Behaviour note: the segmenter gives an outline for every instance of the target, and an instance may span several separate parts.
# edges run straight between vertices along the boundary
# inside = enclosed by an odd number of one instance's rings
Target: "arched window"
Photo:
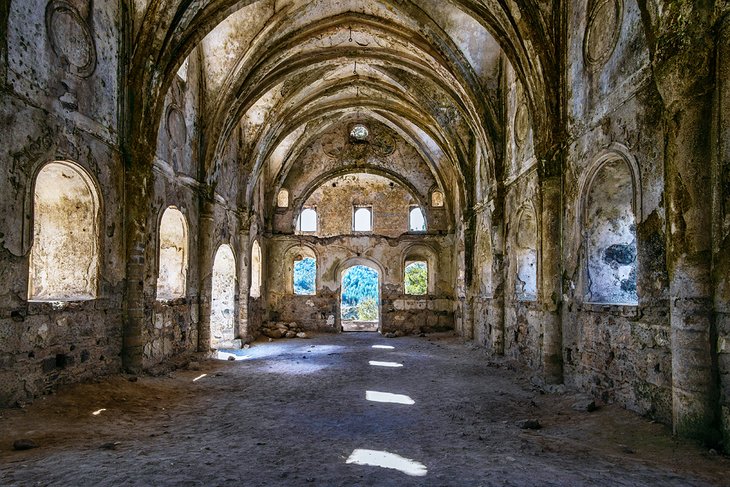
[[[406,263],[404,277],[404,286],[405,294],[412,295],[424,295],[428,293],[428,265],[426,261],[413,261]]]
[[[318,221],[317,212],[315,208],[306,208],[302,210],[302,211],[298,219],[297,226],[297,230],[301,232],[316,232],[318,228]]]
[[[220,342],[234,340],[234,319],[236,276],[236,262],[231,246],[224,244],[219,247],[215,256],[212,275],[211,312],[210,324],[212,345],[216,346]]]
[[[289,191],[285,189],[281,189],[278,194],[277,197],[277,207],[280,208],[288,208],[289,206]]]
[[[516,253],[516,267],[515,294],[518,299],[525,301],[534,301],[537,296],[537,223],[534,211],[528,207],[522,209],[519,213],[515,233]]]
[[[353,222],[353,227],[354,231],[363,232],[372,231],[372,211],[371,207],[356,207],[354,211]]]
[[[159,272],[157,282],[157,300],[170,300],[185,297],[186,291],[186,286],[188,250],[188,231],[185,216],[176,208],[171,206],[166,209],[160,222],[159,233]]]
[[[584,282],[584,298],[587,302],[602,303],[636,304],[638,300],[636,285],[637,260],[636,225],[634,212],[635,200],[634,172],[625,159],[618,157],[602,162],[589,181],[584,193],[583,230],[586,260]]]
[[[436,190],[431,193],[431,205],[434,207],[443,207],[444,205],[444,196],[442,192],[438,190]]]
[[[98,229],[99,199],[93,181],[80,166],[67,162],[53,162],[44,166],[37,176],[35,182],[33,224],[33,243],[30,256],[28,297],[32,300],[64,301],[94,299],[97,293],[99,258]]]
[[[294,294],[301,295],[316,295],[316,259],[312,256],[304,256],[300,254],[294,257],[293,274],[293,288]]]
[[[426,224],[425,217],[421,208],[417,206],[411,207],[409,214],[409,230],[413,232],[422,232],[426,231]]]
[[[262,260],[261,249],[257,240],[253,242],[251,254],[251,279],[249,295],[254,298],[258,298],[261,294],[262,272]]]

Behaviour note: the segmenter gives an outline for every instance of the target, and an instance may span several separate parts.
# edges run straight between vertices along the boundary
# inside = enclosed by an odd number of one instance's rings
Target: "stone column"
[[[147,309],[147,295],[152,296],[154,291],[145,292],[148,285],[146,281],[148,245],[156,240],[150,237],[156,234],[149,221],[151,201],[153,174],[151,169],[127,165],[125,177],[125,189],[126,257],[125,314],[123,331],[122,360],[124,369],[130,372],[137,373],[142,370],[144,341],[143,332],[151,323],[151,313]]]
[[[689,38],[687,48],[669,53],[661,52],[665,57],[654,60],[653,68],[656,85],[664,103],[665,149],[665,196],[667,215],[667,263],[669,281],[672,364],[673,427],[676,434],[714,442],[719,432],[716,423],[717,391],[713,344],[714,324],[712,268],[712,218],[711,163],[713,156],[711,143],[714,83],[711,69],[713,47],[706,37]]]
[[[213,239],[214,227],[214,216],[215,206],[213,202],[206,198],[201,198],[198,243],[199,241],[199,277],[200,281],[199,302],[198,342],[197,351],[207,353],[211,351],[211,313],[212,291],[212,273],[215,251]]]
[[[543,323],[543,340],[542,363],[545,382],[552,384],[563,383],[562,330],[561,310],[562,296],[562,247],[561,243],[562,221],[562,194],[561,175],[562,159],[559,152],[549,159],[540,161],[540,210],[539,303],[542,311]]]
[[[239,232],[237,255],[238,253],[238,268],[237,272],[238,282],[237,317],[234,336],[241,339],[245,342],[250,337],[248,330],[249,304],[250,274],[251,254],[250,243],[250,234],[248,226],[242,220]]]
[[[490,321],[491,329],[491,334],[492,350],[495,355],[504,355],[505,349],[505,277],[504,254],[504,226],[500,211],[498,217],[493,208],[492,218],[500,221],[492,221],[492,230],[493,234],[492,239],[493,260],[492,265],[492,302],[490,306],[491,317]],[[501,199],[498,204],[503,205],[503,201]]]

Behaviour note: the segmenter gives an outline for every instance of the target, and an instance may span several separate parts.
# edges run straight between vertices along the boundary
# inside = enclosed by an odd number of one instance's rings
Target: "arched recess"
[[[405,294],[409,294],[405,288],[406,272],[408,265],[412,263],[422,262],[426,264],[427,277],[427,289],[425,294],[433,294],[435,291],[435,285],[438,274],[438,267],[437,252],[429,246],[424,244],[414,244],[409,247],[403,252],[402,259],[402,266],[403,290]]]
[[[515,265],[514,294],[519,301],[535,301],[537,297],[537,251],[538,227],[536,213],[530,203],[524,205],[518,210],[513,240],[515,245],[514,252]]]
[[[171,300],[186,297],[188,258],[188,227],[186,219],[182,212],[173,205],[165,209],[159,224],[159,252],[158,256],[159,268],[157,283],[157,300]]]
[[[211,309],[210,325],[211,329],[211,345],[214,349],[219,343],[233,340],[235,336],[235,304],[236,282],[236,260],[232,248],[226,244],[222,244],[217,251],[214,260],[212,276]]]
[[[249,295],[253,298],[258,298],[261,296],[262,278],[262,254],[260,245],[258,240],[255,240],[252,245],[251,254],[251,275]]]
[[[283,263],[284,279],[286,283],[286,291],[289,294],[306,295],[315,295],[318,281],[317,277],[318,265],[318,260],[317,255],[314,249],[306,245],[293,245],[284,252],[284,261]]]
[[[581,195],[581,227],[583,243],[583,269],[582,282],[583,298],[585,302],[636,305],[638,301],[636,282],[638,263],[637,256],[636,225],[641,219],[641,203],[638,165],[627,151],[612,149],[599,156],[592,164],[583,180]]]
[[[97,295],[100,259],[99,230],[100,202],[96,185],[90,175],[80,165],[67,161],[55,161],[44,165],[37,174],[34,182],[33,213],[33,239],[29,267],[28,296],[31,301],[66,301],[94,299]]]

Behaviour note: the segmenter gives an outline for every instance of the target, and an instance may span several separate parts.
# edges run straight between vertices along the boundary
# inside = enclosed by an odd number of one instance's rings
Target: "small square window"
[[[359,232],[367,232],[372,231],[372,207],[355,207],[353,219],[353,227],[354,231]]]

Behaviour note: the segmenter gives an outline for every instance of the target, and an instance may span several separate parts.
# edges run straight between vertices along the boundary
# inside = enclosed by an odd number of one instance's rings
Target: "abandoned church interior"
[[[551,416],[541,416],[542,430],[512,424],[538,414],[529,409],[488,419],[488,388],[511,378],[520,393],[547,412],[569,396],[589,400],[594,417],[620,418],[633,429],[683,444],[680,456],[699,449],[730,480],[730,386],[730,2],[717,0],[4,0],[0,2],[0,413],[1,436],[0,471],[19,486],[38,480],[69,485],[74,477],[47,477],[42,462],[58,457],[57,476],[72,457],[37,440],[39,448],[13,452],[13,441],[32,435],[18,426],[42,420],[44,404],[114,394],[104,387],[124,387],[123,398],[93,407],[95,418],[64,413],[66,423],[104,420],[142,394],[168,416],[185,407],[187,421],[214,415],[252,448],[237,453],[236,463],[260,454],[271,460],[288,440],[267,429],[254,432],[255,390],[275,402],[264,415],[281,417],[301,443],[318,443],[296,418],[319,409],[320,430],[341,452],[320,451],[334,466],[317,474],[301,472],[242,485],[476,485],[506,485],[483,471],[491,455],[473,445],[452,447],[483,419],[513,441],[534,442],[550,432]],[[441,446],[366,446],[353,441],[374,425],[403,442],[415,414],[452,419],[432,426]],[[319,404],[296,383],[338,396],[358,384],[359,373],[365,382],[394,381],[374,409],[317,394]],[[238,479],[235,469],[218,478],[185,483],[224,462],[211,457],[205,465],[169,460],[164,470],[188,469],[186,478],[160,478],[149,484],[220,485]],[[90,485],[125,449],[123,438],[75,466],[78,483]],[[658,467],[620,485],[704,485],[721,479],[662,478]],[[609,484],[624,472],[605,467],[605,477],[557,477],[556,485]],[[202,391],[217,381],[221,398],[206,404]],[[528,485],[554,467],[539,469],[511,485]],[[155,444],[162,433],[147,431],[133,441]],[[191,432],[174,443],[179,446],[203,440]],[[505,462],[527,460],[517,445]],[[591,461],[577,460],[576,472],[590,472]],[[343,408],[364,415],[330,419]],[[413,459],[417,466],[397,467],[397,459]]]

